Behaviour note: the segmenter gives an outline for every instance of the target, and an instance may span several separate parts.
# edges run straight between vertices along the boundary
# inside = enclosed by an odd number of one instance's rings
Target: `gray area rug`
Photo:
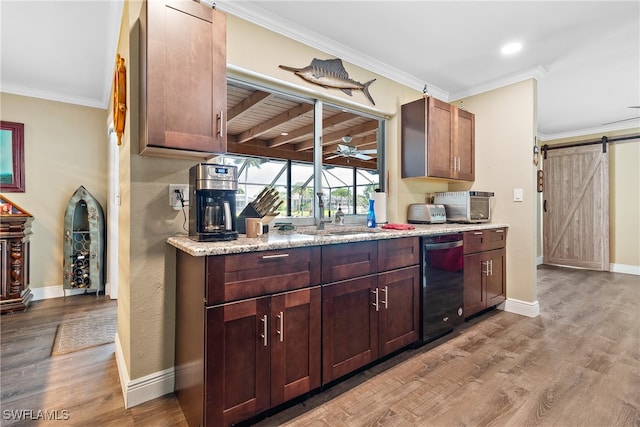
[[[54,341],[51,352],[51,356],[56,356],[78,351],[89,348],[114,342],[115,335],[117,331],[117,316],[114,312],[100,317],[94,316],[62,323],[58,325]]]

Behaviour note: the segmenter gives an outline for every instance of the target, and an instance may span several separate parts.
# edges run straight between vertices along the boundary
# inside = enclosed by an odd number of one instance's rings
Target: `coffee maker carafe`
[[[190,168],[189,174],[190,192],[189,227],[189,237],[197,241],[216,241],[235,240],[238,236],[235,226],[235,213],[237,182],[237,168],[233,166],[215,164],[201,163]]]

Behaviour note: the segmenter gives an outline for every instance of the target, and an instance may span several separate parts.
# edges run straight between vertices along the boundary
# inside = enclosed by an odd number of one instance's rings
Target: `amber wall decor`
[[[117,135],[117,144],[122,146],[122,137],[125,128],[126,112],[127,108],[126,103],[126,74],[125,59],[118,54],[117,53],[116,64],[116,69],[114,74],[113,97],[113,112],[114,128]]]
[[[0,192],[25,192],[24,166],[24,124],[20,123],[1,121],[0,138]]]

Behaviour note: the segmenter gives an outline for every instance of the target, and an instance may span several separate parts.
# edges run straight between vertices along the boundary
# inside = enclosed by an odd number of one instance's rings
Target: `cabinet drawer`
[[[257,252],[222,256],[211,256],[207,258],[206,273],[206,300],[209,305],[259,296],[317,285],[320,281],[320,247],[315,247]]]
[[[506,246],[506,242],[507,228],[498,228],[496,229],[489,229],[465,232],[463,233],[464,245],[464,253],[467,254],[484,251],[503,248]]]
[[[378,241],[378,271],[381,272],[419,264],[419,253],[420,249],[418,237],[411,237],[407,238],[401,238]]]
[[[377,272],[377,262],[378,256],[377,247],[377,241],[369,241],[365,242],[360,242],[322,246],[322,283],[328,283],[363,276]]]

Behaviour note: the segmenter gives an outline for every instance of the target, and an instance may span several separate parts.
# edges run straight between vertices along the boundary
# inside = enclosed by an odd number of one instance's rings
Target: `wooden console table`
[[[30,246],[29,237],[31,233],[31,224],[34,219],[32,215],[4,197],[0,195],[0,265],[1,269],[0,280],[0,313],[2,314],[20,311],[25,311],[32,297],[29,287],[30,271]]]

